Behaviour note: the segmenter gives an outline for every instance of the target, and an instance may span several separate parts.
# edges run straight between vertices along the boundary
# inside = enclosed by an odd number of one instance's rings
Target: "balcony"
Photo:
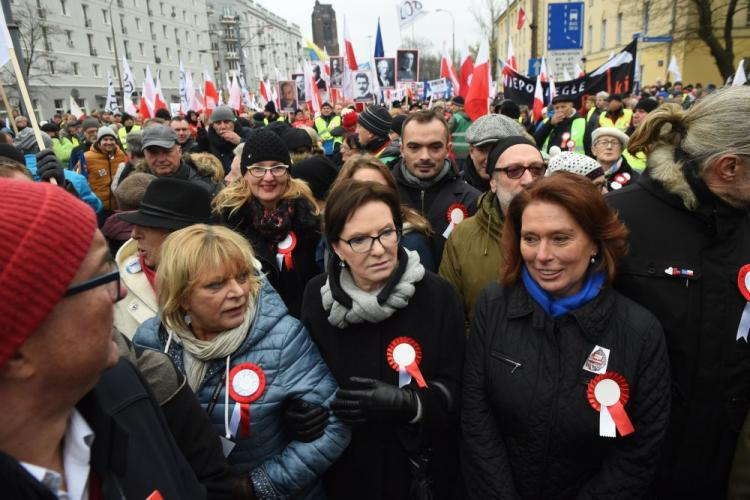
[[[233,33],[225,33],[223,39],[226,41],[230,42],[234,42],[238,41],[238,37],[237,34]]]
[[[84,26],[86,27],[90,27],[92,26],[92,22],[91,19],[84,19]]]
[[[237,24],[239,21],[239,16],[235,15],[222,15],[220,18],[220,22],[223,24]]]
[[[97,56],[97,50],[95,48],[91,48],[90,51],[90,55],[93,56]]]
[[[239,60],[239,53],[237,52],[226,52],[225,55],[225,59],[228,60]]]

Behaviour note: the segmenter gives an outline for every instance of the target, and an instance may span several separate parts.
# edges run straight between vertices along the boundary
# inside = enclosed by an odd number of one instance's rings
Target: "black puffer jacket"
[[[669,371],[663,332],[656,318],[645,309],[611,289],[605,289],[594,299],[573,312],[554,319],[543,312],[521,284],[508,288],[495,283],[486,288],[478,300],[465,360],[462,418],[462,466],[469,497],[475,499],[633,499],[643,497],[652,480],[668,421],[669,401]],[[624,407],[636,431],[627,437],[605,438],[599,436],[599,414],[587,401],[587,384],[596,375],[582,368],[597,345],[611,350],[606,370],[623,375],[630,387],[630,399]]]
[[[262,263],[262,270],[274,288],[282,298],[290,314],[299,319],[300,315],[303,292],[308,281],[320,273],[322,269],[316,264],[316,250],[320,240],[320,218],[312,213],[312,207],[306,199],[298,198],[295,202],[295,209],[291,224],[291,228],[298,241],[292,253],[294,269],[288,269],[284,263],[280,269],[277,260],[277,246],[263,238],[253,227],[249,207],[247,203],[231,216],[226,212],[222,217],[227,226],[245,236],[251,244],[257,259]]]
[[[402,173],[403,158],[393,166],[393,172],[397,181],[401,202],[422,212],[429,221],[434,232],[432,239],[434,262],[440,262],[446,238],[442,235],[449,224],[448,215],[448,208],[452,205],[457,203],[465,207],[468,212],[468,216],[474,215],[477,209],[477,202],[480,192],[465,182],[455,171],[452,165],[448,174],[435,184],[427,189],[422,189],[409,183]]]
[[[750,263],[750,218],[747,211],[732,208],[705,190],[698,198],[701,202],[697,210],[688,210],[680,197],[667,191],[652,175],[653,168],[650,164],[635,186],[609,194],[606,199],[630,230],[630,255],[622,260],[620,274],[615,286],[619,291],[648,308],[659,318],[665,332],[673,380],[673,403],[664,459],[657,481],[658,490],[663,498],[725,498],[731,463],[739,433],[750,406],[750,343],[737,339],[737,331],[746,302],[738,287],[738,271],[744,265]],[[664,271],[670,268],[691,270],[692,276],[673,275]]]
[[[204,152],[213,154],[221,161],[225,175],[228,174],[231,168],[231,163],[234,157],[234,150],[237,145],[227,141],[214,131],[213,127],[209,127],[207,132],[198,134],[197,146],[190,152]],[[241,142],[246,142],[252,133],[252,129],[242,127],[236,123],[234,131],[240,136]]]

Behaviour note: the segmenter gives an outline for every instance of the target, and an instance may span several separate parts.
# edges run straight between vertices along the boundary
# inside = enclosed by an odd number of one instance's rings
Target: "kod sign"
[[[553,3],[548,5],[548,50],[559,50],[582,49],[583,45],[584,2],[578,2],[576,3]]]

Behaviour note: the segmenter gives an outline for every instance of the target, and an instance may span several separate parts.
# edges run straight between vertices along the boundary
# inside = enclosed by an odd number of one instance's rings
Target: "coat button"
[[[655,267],[651,266],[647,269],[647,271],[649,275],[654,275],[656,274],[656,270]]]

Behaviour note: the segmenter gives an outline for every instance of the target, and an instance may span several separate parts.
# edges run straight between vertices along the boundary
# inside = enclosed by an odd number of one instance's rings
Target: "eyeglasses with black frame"
[[[500,168],[497,168],[494,170],[503,172],[511,179],[516,179],[521,178],[524,174],[527,169],[533,177],[540,177],[544,175],[546,171],[547,166],[543,164],[536,164],[538,165],[522,166],[512,166]]]
[[[255,166],[249,167],[248,170],[253,177],[259,178],[263,178],[266,174],[266,172],[270,172],[273,177],[280,177],[284,175],[288,172],[289,166],[281,164],[269,167]]]
[[[111,261],[110,264],[112,270],[109,272],[78,284],[68,288],[63,297],[69,297],[84,292],[102,285],[108,285],[108,290],[114,302],[121,300],[121,287],[120,274],[116,262]]]
[[[376,240],[385,248],[391,247],[399,242],[401,237],[401,232],[394,228],[387,228],[381,232],[376,236],[358,236],[348,240],[338,239],[348,244],[354,253],[366,253],[370,252]]]

